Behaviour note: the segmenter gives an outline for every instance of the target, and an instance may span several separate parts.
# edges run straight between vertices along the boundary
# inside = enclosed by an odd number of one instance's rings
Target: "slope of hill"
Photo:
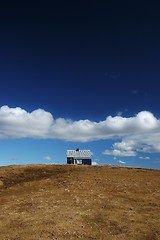
[[[160,170],[142,169],[138,168],[112,167],[107,165],[101,166],[52,165],[29,165],[25,166],[14,166],[0,167],[0,240],[45,240],[50,239],[54,240],[71,239],[96,239],[113,240],[119,239],[128,240],[160,240]]]

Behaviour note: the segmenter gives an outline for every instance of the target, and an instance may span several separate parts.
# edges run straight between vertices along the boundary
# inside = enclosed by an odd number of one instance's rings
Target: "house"
[[[71,164],[86,165],[91,165],[91,151],[89,150],[79,150],[79,148],[75,149],[77,150],[67,150],[67,164]]]

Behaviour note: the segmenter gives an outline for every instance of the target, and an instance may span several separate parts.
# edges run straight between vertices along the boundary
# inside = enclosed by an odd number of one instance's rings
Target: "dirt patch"
[[[0,190],[0,209],[1,213],[0,218],[0,239],[5,240],[15,240],[19,239],[32,240],[43,239],[41,240],[52,239],[56,239],[60,240],[65,239],[96,239],[117,240],[115,239],[132,240],[160,240],[160,221],[159,217],[160,213],[160,170],[129,168],[124,167],[98,166],[42,165],[29,165],[27,166],[16,166],[0,167],[0,174],[3,185]]]
[[[1,189],[4,185],[3,181],[0,180],[0,187]]]

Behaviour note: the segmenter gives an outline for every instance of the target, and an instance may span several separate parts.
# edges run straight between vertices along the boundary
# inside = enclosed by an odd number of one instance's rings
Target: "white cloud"
[[[87,119],[85,120],[73,121],[69,119],[60,118],[56,119],[53,118],[52,114],[42,109],[38,109],[30,113],[20,108],[10,108],[7,106],[0,107],[0,139],[32,138],[43,139],[57,139],[75,142],[86,142],[95,140],[116,139],[122,140],[114,143],[112,150],[105,150],[104,154],[119,156],[135,156],[139,152],[160,152],[160,120],[154,117],[154,116],[151,112],[143,111],[132,117],[127,118],[120,116],[114,116],[116,117],[109,116],[103,121],[95,122]]]
[[[150,157],[146,156],[148,157],[144,157],[140,156],[139,159],[150,159]]]
[[[94,161],[93,163],[92,161],[92,165],[98,165],[98,163]]]
[[[49,156],[44,157],[45,160],[49,160],[49,161],[53,159]]]
[[[28,113],[24,110],[20,108],[9,108],[8,106],[4,106],[0,108],[0,139],[5,139],[24,138],[28,138],[26,137],[33,138],[46,138],[47,135],[53,121],[53,118],[51,114],[41,109],[36,110],[30,113]]]
[[[120,163],[124,164],[126,163],[120,160],[119,161]]]
[[[137,155],[135,151],[123,151],[116,149],[112,150],[105,150],[103,153],[103,154],[108,155],[121,156],[125,156],[123,157],[127,156],[125,157],[132,156],[136,156]]]
[[[112,145],[113,149],[114,150],[106,150],[105,149],[104,154],[120,156],[136,156],[138,152],[152,153],[156,153],[160,152],[160,142],[159,144],[160,136],[160,129],[158,126],[157,131],[156,133],[155,130],[149,131],[144,131],[143,133],[139,134],[137,134],[137,133],[122,137],[122,141],[120,142],[116,142]],[[150,159],[150,157],[140,157],[140,159]]]

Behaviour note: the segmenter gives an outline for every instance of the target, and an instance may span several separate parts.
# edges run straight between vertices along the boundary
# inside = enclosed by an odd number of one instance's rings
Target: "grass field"
[[[14,166],[0,167],[0,240],[46,240],[50,239],[54,240],[71,239],[88,239],[114,240],[118,239],[129,240],[160,240],[160,170],[121,167],[108,165],[100,166],[53,165],[29,165],[23,166],[19,166]]]

